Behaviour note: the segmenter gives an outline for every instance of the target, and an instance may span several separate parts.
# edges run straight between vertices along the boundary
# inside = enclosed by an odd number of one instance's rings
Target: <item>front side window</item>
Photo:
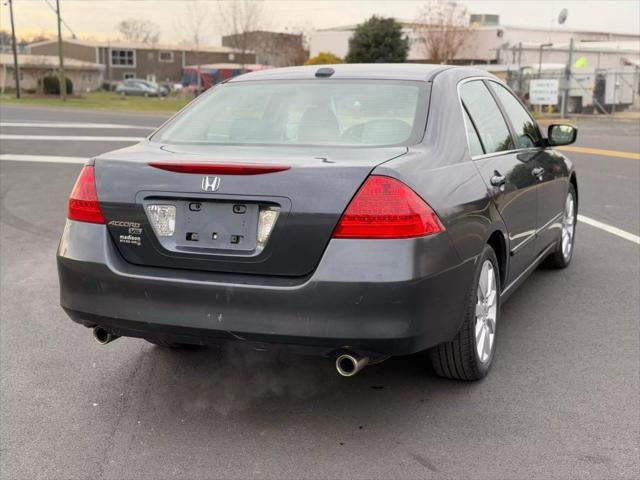
[[[488,82],[503,106],[505,111],[513,126],[516,136],[516,148],[531,148],[541,145],[542,139],[538,126],[526,110],[513,95],[513,94],[501,85],[495,82]]]
[[[111,66],[135,66],[135,54],[134,50],[113,49],[111,52]]]
[[[322,145],[361,145],[370,146],[415,144],[422,138],[426,122],[427,86],[426,82],[369,80],[323,80],[294,80],[238,82],[218,86],[158,132],[153,138],[167,143]]]
[[[471,81],[462,85],[460,89],[463,103],[476,128],[486,154],[504,151],[513,150],[513,142],[508,128],[504,118],[498,106],[490,92],[482,81]]]

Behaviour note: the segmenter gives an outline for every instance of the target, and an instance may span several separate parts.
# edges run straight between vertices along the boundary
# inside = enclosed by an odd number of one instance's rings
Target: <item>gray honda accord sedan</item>
[[[62,307],[73,320],[92,329],[95,339],[103,345],[121,336],[138,337],[166,347],[213,344],[228,340],[264,347],[277,345],[331,358],[341,376],[352,376],[364,367],[392,356],[428,351],[435,373],[445,377],[471,381],[485,376],[493,363],[501,320],[500,306],[540,263],[563,269],[572,259],[579,189],[572,162],[552,147],[575,142],[577,131],[572,125],[554,124],[544,133],[511,90],[495,77],[477,69],[438,65],[378,64],[295,67],[257,72],[236,77],[201,96],[138,145],[97,156],[85,165],[70,195],[67,220],[57,254]]]

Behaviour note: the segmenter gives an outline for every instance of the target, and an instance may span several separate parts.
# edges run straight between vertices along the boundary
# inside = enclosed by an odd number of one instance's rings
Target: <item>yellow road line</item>
[[[573,146],[564,146],[556,148],[559,150],[579,153],[583,153],[597,155],[622,158],[626,158],[640,160],[640,153],[611,150],[602,149],[585,147]]]

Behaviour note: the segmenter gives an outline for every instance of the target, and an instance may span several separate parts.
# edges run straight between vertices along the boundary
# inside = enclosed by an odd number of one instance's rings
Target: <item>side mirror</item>
[[[565,124],[551,124],[548,128],[548,142],[549,146],[558,146],[567,145],[571,144],[575,142],[577,138],[577,128],[571,125]]]

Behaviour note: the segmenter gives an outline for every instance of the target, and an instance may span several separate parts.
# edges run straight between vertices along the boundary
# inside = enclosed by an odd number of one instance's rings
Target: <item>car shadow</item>
[[[427,355],[421,354],[392,358],[379,364],[369,366],[350,379],[341,377],[337,374],[332,359],[300,355],[278,350],[258,351],[242,345],[228,344],[222,346],[190,350],[171,350],[153,346],[144,349],[145,361],[153,363],[152,387],[163,398],[161,404],[167,405],[167,400],[174,402],[174,407],[192,413],[209,411],[224,415],[239,414],[251,415],[252,411],[263,411],[266,407],[272,412],[290,413],[294,411],[310,412],[311,402],[317,407],[322,405],[322,399],[333,399],[332,404],[337,407],[335,400],[342,398],[348,401],[350,396],[387,395],[397,389],[405,389],[408,383],[415,389],[429,389],[444,383],[457,384],[436,378],[430,371]],[[358,397],[358,402],[365,400]]]
[[[277,349],[265,351],[256,350],[239,342],[230,342],[217,347],[186,349],[172,349],[143,344],[136,360],[141,363],[130,383],[134,395],[143,395],[137,399],[145,408],[151,405],[158,418],[180,418],[186,421],[218,415],[249,419],[268,413],[274,425],[293,414],[328,415],[344,414],[346,418],[355,411],[362,412],[373,411],[385,403],[387,408],[397,402],[402,410],[406,408],[406,402],[416,405],[432,402],[431,409],[450,408],[438,405],[438,401],[453,402],[459,396],[468,400],[468,396],[490,384],[489,391],[503,383],[498,370],[508,370],[509,357],[516,357],[526,340],[519,337],[518,331],[529,319],[521,314],[535,304],[535,299],[526,294],[536,283],[540,288],[550,273],[544,270],[533,274],[531,279],[504,305],[500,349],[494,371],[487,379],[477,382],[463,382],[439,378],[433,373],[426,353],[391,358],[379,364],[368,366],[352,378],[341,378],[337,373],[332,359],[300,355]],[[130,374],[132,368],[131,364],[122,364],[123,376]],[[145,389],[137,392],[135,384],[141,381],[144,374]],[[112,385],[115,390],[122,389],[122,385]],[[130,401],[130,407],[138,402]],[[140,415],[149,415],[141,411]]]
[[[102,389],[121,396],[121,401],[109,404],[114,436],[110,457],[122,459],[113,477],[144,467],[150,458],[162,465],[176,450],[180,456],[179,465],[216,466],[216,459],[200,456],[211,449],[223,449],[227,458],[244,459],[243,452],[251,452],[257,464],[269,465],[273,472],[291,472],[287,466],[271,464],[272,458],[286,459],[291,454],[303,468],[314,469],[321,465],[325,474],[348,475],[339,468],[350,455],[357,455],[373,470],[387,468],[389,461],[405,465],[405,477],[424,478],[461,468],[465,460],[449,458],[451,449],[464,434],[473,442],[499,442],[522,431],[534,430],[548,420],[537,386],[546,361],[528,345],[538,346],[556,327],[550,318],[546,332],[534,327],[541,322],[538,309],[540,298],[546,298],[570,272],[541,271],[534,273],[529,281],[505,304],[496,363],[489,377],[477,382],[463,382],[438,378],[430,370],[426,354],[395,357],[376,365],[368,366],[351,379],[338,376],[332,360],[295,354],[280,350],[256,351],[241,343],[231,343],[222,348],[173,350],[126,338],[128,353],[117,366],[118,372],[100,379]],[[506,458],[494,467],[496,471],[511,466]]]
[[[380,364],[368,366],[352,378],[339,377],[335,369],[333,360],[278,351],[256,351],[232,344],[221,348],[214,347],[190,350],[173,350],[146,344],[138,353],[140,366],[125,387],[126,409],[122,414],[160,432],[175,425],[200,431],[202,441],[210,436],[205,427],[219,428],[220,422],[229,423],[246,434],[281,431],[288,428],[295,429],[301,421],[307,426],[312,425],[316,434],[330,438],[363,433],[364,428],[380,430],[389,422],[396,428],[414,428],[416,411],[426,406],[436,415],[451,408],[452,403],[468,401],[468,395],[482,386],[482,382],[471,383],[440,379],[430,372],[426,355],[422,354],[392,358]],[[121,384],[112,386],[114,391],[123,391]],[[129,374],[133,366],[123,367]]]

